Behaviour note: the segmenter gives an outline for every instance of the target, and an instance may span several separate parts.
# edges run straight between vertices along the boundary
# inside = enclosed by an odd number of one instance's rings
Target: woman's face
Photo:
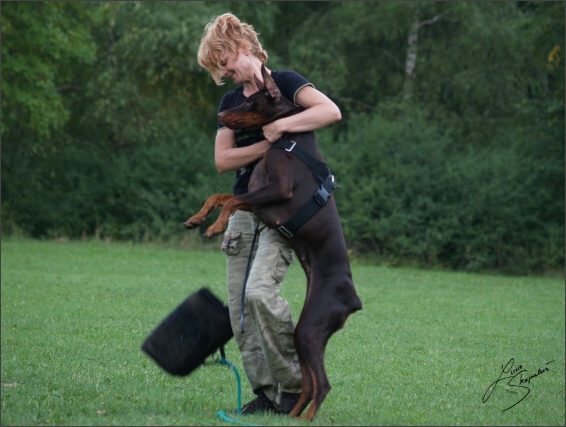
[[[231,79],[235,84],[242,84],[247,81],[250,81],[249,71],[251,67],[251,62],[249,61],[249,57],[241,48],[236,54],[229,50],[225,51],[220,59],[219,68],[222,77]],[[253,70],[250,77],[253,79]]]

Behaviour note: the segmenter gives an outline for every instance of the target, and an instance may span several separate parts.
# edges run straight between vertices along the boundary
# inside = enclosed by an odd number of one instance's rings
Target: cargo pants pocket
[[[237,255],[241,250],[243,246],[242,233],[240,232],[231,232],[229,231],[225,233],[224,240],[221,247],[222,251],[228,256],[232,255]]]

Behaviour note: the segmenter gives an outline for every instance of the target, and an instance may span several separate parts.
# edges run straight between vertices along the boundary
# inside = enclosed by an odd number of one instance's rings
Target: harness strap
[[[295,141],[289,140],[280,140],[272,145],[272,147],[285,149],[285,150],[294,154],[298,157],[312,169],[315,173],[315,177],[319,183],[323,182],[326,175],[330,174],[330,170],[326,164],[316,159],[308,153],[299,147]],[[318,179],[316,175],[319,175]]]
[[[318,160],[299,147],[295,141],[285,140],[280,140],[271,146],[283,149],[294,154],[298,157],[312,169],[316,180],[320,185],[312,197],[291,219],[277,229],[286,237],[290,238],[309,220],[313,217],[320,208],[325,205],[334,189],[337,185],[334,182],[334,178],[329,168],[325,163]]]

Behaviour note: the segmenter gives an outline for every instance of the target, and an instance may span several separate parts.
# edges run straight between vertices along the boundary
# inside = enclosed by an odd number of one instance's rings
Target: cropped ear
[[[261,70],[265,88],[273,99],[277,102],[281,101],[280,100],[281,95],[279,90],[270,74],[266,71],[264,63],[262,66]]]
[[[264,89],[264,84],[254,73],[254,78],[257,86],[259,90],[260,91]]]

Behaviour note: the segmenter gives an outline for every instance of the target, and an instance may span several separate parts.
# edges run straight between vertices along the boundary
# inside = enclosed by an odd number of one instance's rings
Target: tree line
[[[394,265],[407,263],[466,271],[493,271],[508,274],[540,274],[564,268],[564,2],[352,2],[2,2],[2,158],[1,163],[2,233],[40,238],[93,236],[128,241],[174,241],[185,232],[179,224],[198,209],[211,193],[231,191],[232,174],[217,174],[212,158],[218,100],[233,84],[218,87],[196,61],[196,51],[205,25],[214,17],[229,10],[254,26],[269,54],[269,68],[297,70],[337,103],[343,113],[343,121],[317,132],[320,148],[341,187],[335,193],[346,238],[353,255]]]

